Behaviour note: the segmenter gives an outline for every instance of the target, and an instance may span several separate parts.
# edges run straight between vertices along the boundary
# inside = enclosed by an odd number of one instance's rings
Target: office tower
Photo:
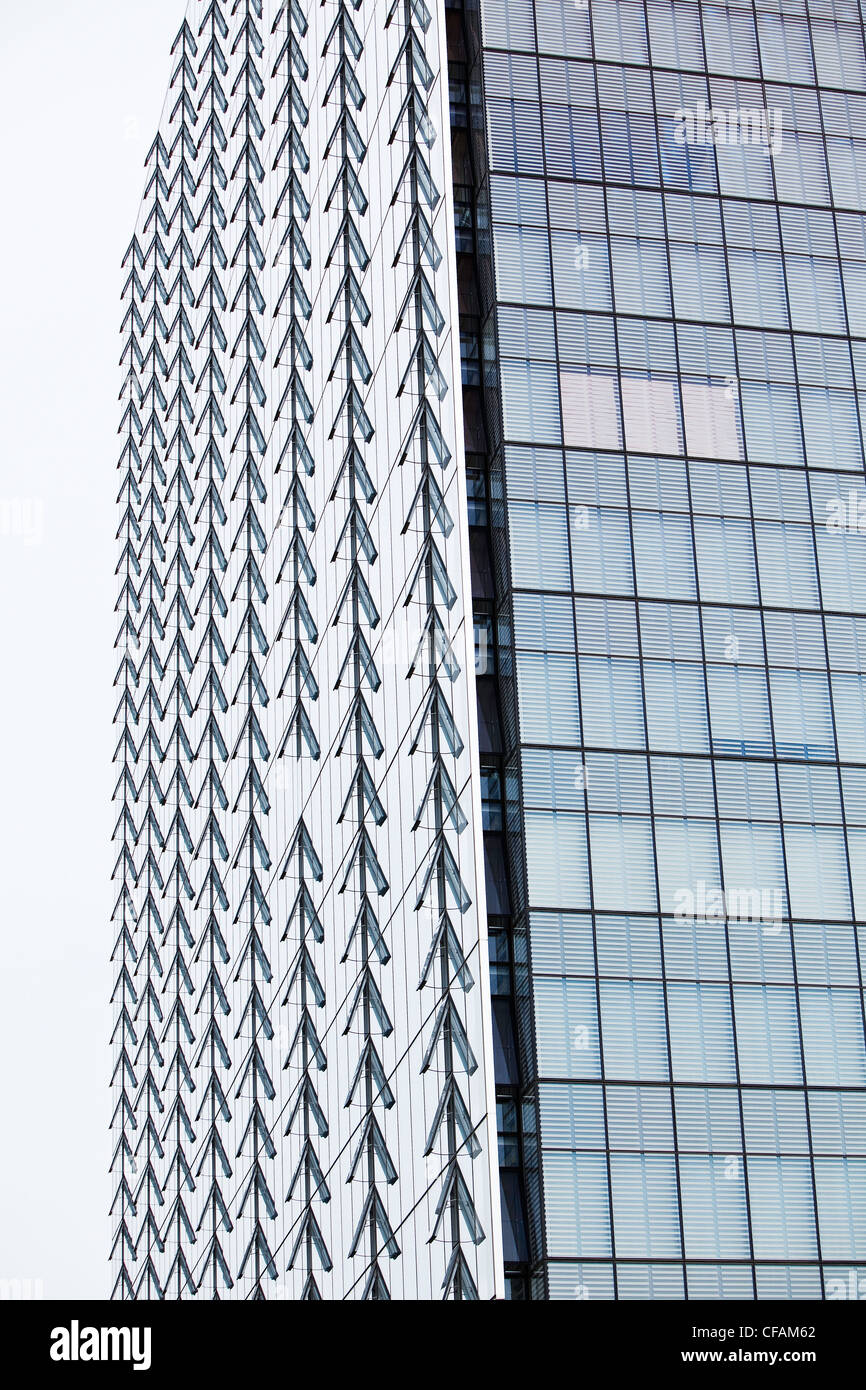
[[[125,353],[128,389],[123,425],[119,873],[116,1293],[129,1297],[490,1298],[497,1292],[498,1198],[489,1129],[493,1102],[478,768],[471,703],[473,654],[453,288],[455,283],[441,20],[423,3],[306,5],[194,4],[174,44],[172,79],[135,237],[127,254]]]
[[[866,1275],[866,1061],[861,920],[866,919],[866,484],[858,390],[864,390],[866,54],[857,4],[496,0],[445,6],[433,0],[190,3],[126,263],[120,512],[113,1268],[115,1297],[696,1299],[848,1297]]]

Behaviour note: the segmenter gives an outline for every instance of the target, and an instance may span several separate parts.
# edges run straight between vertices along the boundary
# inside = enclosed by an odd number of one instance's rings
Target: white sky
[[[131,236],[144,181],[143,160],[153,138],[170,74],[169,50],[186,8],[184,0],[0,0],[0,123],[6,195],[0,221],[0,827],[0,1279],[42,1280],[45,1298],[108,1296],[108,1266],[110,1013],[112,814],[114,583],[121,259]]]

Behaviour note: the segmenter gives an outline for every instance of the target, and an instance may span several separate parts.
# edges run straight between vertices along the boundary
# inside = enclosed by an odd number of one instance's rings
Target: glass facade
[[[866,411],[866,75],[862,15],[856,3],[637,3],[633,0],[485,0],[463,14],[462,53],[478,157],[480,356],[485,374],[491,543],[504,737],[502,774],[514,910],[493,968],[493,990],[511,991],[519,1060],[520,1121],[500,1106],[500,1154],[507,1173],[521,1132],[528,1256],[512,1247],[514,1296],[602,1299],[832,1298],[866,1274],[866,1059],[863,982],[866,905]]]
[[[125,272],[119,473],[112,1263],[115,1298],[821,1300],[866,1286],[866,307],[866,49],[856,0],[711,4],[653,0],[189,0]]]
[[[443,11],[425,0],[193,3],[173,46],[172,77],[126,267],[120,517],[114,1119],[113,1287],[116,1298],[491,1299],[502,1289],[482,832],[482,787],[476,743],[466,481],[461,442],[461,329],[457,312]]]

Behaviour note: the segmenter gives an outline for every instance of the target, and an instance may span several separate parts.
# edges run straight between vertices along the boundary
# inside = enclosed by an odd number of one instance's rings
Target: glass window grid
[[[645,148],[644,157],[650,162],[636,169],[632,159],[626,178],[618,181],[640,185],[639,193],[650,196],[654,188],[663,194],[666,211],[673,197],[689,198],[704,229],[712,225],[712,209],[729,210],[728,221],[718,220],[718,236],[695,234],[691,242],[670,231],[673,218],[668,215],[660,234],[671,242],[676,237],[683,245],[718,247],[722,254],[721,266],[726,266],[727,287],[727,311],[715,305],[725,305],[723,283],[718,283],[722,298],[712,302],[711,312],[679,316],[675,281],[673,298],[670,298],[670,283],[667,282],[667,301],[660,301],[660,326],[676,327],[678,338],[690,337],[694,341],[696,334],[727,333],[731,358],[730,376],[739,392],[741,383],[764,382],[769,386],[793,388],[794,402],[798,398],[805,405],[802,415],[798,411],[791,428],[799,432],[801,453],[794,462],[752,456],[748,432],[743,460],[704,465],[705,472],[713,469],[722,474],[736,472],[737,479],[744,478],[747,507],[735,511],[751,531],[754,543],[758,527],[765,518],[762,516],[762,496],[766,490],[751,483],[772,471],[787,480],[805,480],[802,465],[808,463],[809,482],[832,477],[825,460],[816,451],[809,456],[805,443],[810,427],[805,406],[827,408],[837,398],[832,392],[824,401],[807,395],[810,386],[824,387],[828,383],[802,344],[809,344],[808,334],[821,353],[841,349],[841,356],[836,356],[837,372],[832,379],[833,390],[840,383],[853,399],[854,370],[861,360],[854,350],[858,346],[846,340],[846,330],[856,334],[864,326],[853,319],[846,324],[844,315],[831,324],[821,322],[817,302],[810,315],[804,312],[802,296],[798,294],[795,319],[791,314],[792,276],[799,290],[817,276],[842,268],[841,280],[837,279],[837,286],[845,281],[845,270],[854,285],[854,267],[861,263],[862,252],[857,257],[840,257],[841,247],[850,245],[851,218],[857,216],[854,207],[864,205],[861,196],[848,212],[844,195],[836,200],[836,215],[828,213],[829,189],[816,172],[808,186],[802,184],[790,201],[802,205],[799,221],[785,204],[790,184],[776,189],[780,202],[770,206],[770,229],[775,221],[775,264],[777,266],[780,312],[778,324],[766,310],[753,323],[731,317],[730,304],[735,303],[730,288],[730,253],[744,240],[743,233],[737,231],[737,215],[740,210],[749,218],[753,204],[721,181],[723,202],[716,197],[706,196],[707,191],[715,193],[719,185],[713,182],[708,190],[701,180],[707,181],[707,168],[689,176],[699,185],[697,193],[676,189],[676,169],[670,176],[647,177],[653,166],[652,143]],[[767,1160],[763,1167],[756,1161],[752,1164],[747,1160],[748,1173],[742,1179],[755,1189],[753,1200],[771,1210],[775,1195],[787,1191],[789,1200],[782,1203],[782,1210],[791,1212],[792,1231],[775,1244],[763,1227],[766,1224],[758,1214],[753,1218],[749,1211],[743,1249],[727,1248],[696,1253],[690,1235],[684,1245],[681,1232],[688,1234],[688,1213],[683,1215],[683,1176],[679,1171],[675,1174],[678,1209],[682,1224],[679,1233],[671,1226],[668,1232],[671,1249],[663,1249],[664,1238],[652,1235],[652,1212],[659,1212],[663,1221],[669,1216],[673,1188],[669,1189],[666,1202],[652,1204],[651,1193],[658,1188],[661,1169],[651,1173],[645,1168],[622,1187],[623,1213],[618,1213],[611,1156],[619,1153],[612,1145],[608,1122],[600,1146],[607,1154],[607,1174],[601,1168],[588,1180],[588,1190],[597,1203],[596,1226],[593,1226],[592,1210],[581,1229],[586,1231],[584,1247],[569,1251],[573,1263],[568,1264],[558,1248],[555,1233],[548,1232],[547,1260],[562,1261],[561,1271],[589,1270],[601,1279],[605,1291],[600,1296],[633,1296],[636,1278],[641,1287],[652,1283],[652,1273],[666,1277],[670,1267],[659,1260],[683,1262],[681,1282],[677,1283],[678,1275],[670,1286],[673,1296],[798,1296],[821,1297],[821,1285],[804,1279],[810,1265],[768,1263],[769,1260],[823,1261],[825,1274],[833,1271],[834,1248],[839,1255],[855,1256],[853,1245],[847,1246],[833,1224],[834,1213],[827,1208],[828,1190],[817,1156],[822,1151],[814,1140],[809,1144],[811,1130],[807,1120],[805,1148],[802,1143],[786,1149],[780,1139],[762,1140],[751,1119],[746,1123],[745,1109],[754,1110],[754,1102],[745,1103],[754,1094],[762,1103],[775,1094],[765,1088],[750,1090],[752,1083],[745,1083],[741,1074],[736,1077],[733,1085],[716,1088],[739,1110],[740,1146],[728,1139],[728,1147],[734,1147],[734,1157],[744,1149],[757,1157],[764,1156]],[[618,57],[627,52],[630,61],[620,66],[619,78],[624,91],[628,88],[648,90],[640,75],[649,66],[649,49],[646,50],[644,64],[640,60],[640,42],[645,42],[644,6],[610,4],[593,6],[592,25],[595,32],[595,52],[589,42],[589,16],[564,16],[569,7],[555,5],[536,6],[538,32],[557,36],[545,46],[551,56],[562,52],[560,36],[569,46],[566,49],[576,61],[571,64],[590,71],[596,88],[594,100],[587,99],[586,92],[591,90],[593,82],[576,78],[583,94],[572,111],[581,111],[583,147],[581,153],[589,152],[581,177],[600,181],[607,174],[608,205],[597,218],[565,225],[566,234],[576,233],[581,245],[590,252],[601,255],[604,273],[594,293],[602,296],[602,304],[562,303],[557,275],[557,257],[553,254],[550,271],[543,272],[543,263],[537,257],[543,254],[546,238],[535,235],[535,270],[541,305],[546,306],[558,351],[561,371],[568,362],[562,357],[562,342],[573,335],[571,324],[578,309],[582,323],[597,326],[588,337],[586,361],[581,360],[580,366],[591,366],[594,360],[608,370],[619,363],[621,374],[624,362],[624,346],[632,326],[639,326],[640,320],[623,315],[618,304],[616,275],[611,282],[611,262],[604,244],[612,245],[611,195],[623,191],[610,185],[618,179],[618,171],[599,164],[595,171],[587,172],[586,164],[593,165],[592,142],[586,139],[586,116],[598,122],[605,109],[615,110],[597,99],[603,87],[608,98],[616,88],[616,73],[600,68],[600,57]],[[764,77],[765,87],[752,85],[751,89],[766,95],[766,106],[774,101],[784,106],[786,118],[793,116],[802,139],[797,141],[797,152],[802,161],[804,151],[817,163],[815,167],[819,172],[824,165],[828,136],[849,140],[853,134],[846,111],[857,106],[856,92],[830,91],[825,98],[823,92],[810,91],[813,55],[819,47],[830,55],[823,57],[819,65],[819,81],[830,84],[828,74],[833,66],[831,38],[827,31],[834,27],[814,17],[755,13],[748,10],[729,10],[728,17],[737,32],[737,71],[742,75],[744,58],[743,42],[751,25],[754,47],[753,74],[755,78]],[[739,622],[754,618],[757,622],[758,650],[742,663],[751,664],[768,679],[770,673],[769,646],[781,649],[782,661],[774,659],[773,668],[792,671],[822,670],[820,660],[800,651],[797,641],[798,625],[817,623],[820,637],[823,639],[825,662],[823,669],[829,672],[862,665],[862,657],[856,654],[858,614],[863,611],[854,605],[836,607],[824,600],[818,544],[812,546],[812,577],[816,588],[806,603],[792,601],[794,593],[762,593],[759,578],[756,599],[750,603],[731,603],[728,610]],[[822,763],[820,771],[829,778],[826,788],[835,783],[836,805],[821,816],[813,812],[805,819],[802,807],[793,812],[789,809],[791,777],[816,772],[808,742],[800,750],[777,748],[777,762],[771,747],[765,755],[760,752],[747,757],[745,747],[740,755],[708,758],[703,752],[659,748],[659,756],[688,768],[705,768],[714,784],[718,815],[718,781],[722,772],[736,771],[749,781],[755,774],[749,770],[760,765],[776,782],[777,807],[771,825],[846,825],[843,773],[846,771],[844,753],[838,763],[832,750],[832,762]],[[847,963],[838,966],[841,977],[837,990],[860,1003],[860,1031],[857,1033],[862,1048],[862,946],[860,958],[856,953],[856,938],[850,924],[810,923],[792,927],[787,914],[779,936],[787,943],[792,980],[784,986],[767,984],[759,978],[753,961],[732,970],[730,948],[727,948],[727,970],[719,972],[717,987],[727,984],[732,996],[735,996],[734,982],[748,984],[751,989],[786,989],[785,1003],[798,1011],[791,1037],[800,1049],[802,1065],[802,1024],[799,1016],[799,1002],[828,996],[819,986],[802,982],[796,977],[798,968],[809,979],[809,972],[814,971],[814,941],[802,935],[803,932],[817,932],[826,957],[832,938],[847,941]],[[634,626],[639,656],[642,656],[638,615],[640,609],[665,606],[697,617],[700,635],[707,641],[707,630],[720,610],[697,586],[694,594],[655,593],[634,582],[629,597],[604,588],[583,588],[578,580],[579,568],[571,559],[567,572],[574,575],[575,582],[555,585],[555,592],[545,585],[516,586],[515,603],[519,611],[519,601],[536,604],[555,601],[559,605],[555,624],[558,645],[568,650],[579,669],[581,653],[580,623],[575,619],[575,634],[569,650],[564,636],[567,626],[563,604],[571,606],[571,600],[628,607],[634,613]],[[676,61],[682,67],[694,70],[694,76],[706,71],[694,30],[688,29],[686,13],[696,9],[692,6],[650,5],[650,42],[657,65],[646,74],[653,84],[657,109],[665,114],[666,93],[674,87],[675,74],[664,70],[671,59],[670,43],[679,36],[683,39],[676,53]],[[589,747],[584,741],[575,744],[568,749],[545,745],[525,751],[568,759],[574,753],[577,763],[577,790],[567,794],[584,798],[582,816],[590,821],[588,772],[583,755],[631,760],[635,765],[646,764],[647,774],[644,778],[649,796],[654,792],[657,779],[649,776],[650,766],[660,758],[655,757],[651,738],[646,746],[647,753]],[[554,211],[554,192],[557,194],[556,206],[563,206],[562,194],[587,200],[583,195],[592,193],[592,184],[554,182],[558,171],[551,168],[548,155],[547,169],[542,164],[533,167],[540,154],[529,150],[518,173],[527,188],[545,177],[550,213]],[[598,926],[604,917],[590,911],[584,915],[594,942],[587,958],[586,985],[595,988],[597,1018],[605,1018],[597,997],[605,977],[598,972]],[[574,494],[570,491],[568,465],[565,465],[556,505],[541,504],[539,509],[539,529],[546,535],[556,516],[575,507]],[[525,102],[545,90],[542,68],[555,65],[544,60],[539,63],[538,79],[534,79],[527,59],[521,54],[518,83],[513,91],[524,102],[522,113],[526,116],[529,106]],[[780,373],[779,366],[773,367],[767,358],[763,373],[757,371],[746,349],[749,347],[748,335],[762,336],[774,350],[774,360],[781,362],[787,352],[790,368]],[[707,511],[694,501],[694,494],[690,491],[684,504],[674,510],[694,521],[702,515],[729,516],[729,510],[723,505]],[[636,501],[627,487],[625,498],[611,499],[608,503],[613,515],[624,512],[629,520],[645,511],[640,497]],[[512,27],[522,32],[522,38],[507,41],[531,53],[534,47],[529,5],[521,6],[522,23]],[[668,995],[678,984],[676,976],[665,974],[665,949],[659,950],[660,975],[655,986],[661,993],[659,999]],[[808,1088],[781,1092],[786,1106],[799,1103],[802,1109],[804,1096],[808,1096],[810,1106],[819,1093],[810,1084]],[[863,473],[861,424],[857,423],[857,453],[849,465],[852,483],[856,486],[858,473]],[[677,662],[699,665],[717,655],[699,647],[697,651],[677,654]],[[727,97],[733,84],[721,84],[711,76],[705,89],[712,102]],[[548,1270],[547,1296],[590,1296],[586,1293],[559,1293],[555,1284],[557,1264],[552,1264]],[[606,1093],[622,1084],[616,1080],[607,1083],[601,1078],[580,1084],[592,1090],[605,1092],[604,1109],[607,1109]],[[767,225],[767,206],[756,205],[752,217],[753,245],[761,246],[755,235],[756,223]],[[675,473],[684,470],[682,460],[687,456],[677,453],[662,460],[663,469]],[[523,436],[505,436],[514,446],[538,444],[539,438],[534,430]],[[659,917],[647,916],[634,919],[664,937]],[[568,549],[573,543],[567,516],[565,527],[553,530],[559,545],[563,536]],[[629,1241],[635,1239],[632,1228],[640,1227],[647,1247],[630,1251]],[[629,120],[611,127],[631,143],[633,133]],[[535,970],[538,982],[547,979],[550,985],[566,983],[566,974],[545,977],[540,969]],[[685,1164],[693,1150],[673,1143],[674,1159],[680,1165],[679,1152]],[[825,520],[815,506],[815,491],[823,504],[825,500],[819,487],[813,490],[813,507],[815,507],[815,528]],[[663,1080],[640,1083],[646,1088],[671,1093]],[[674,11],[681,17],[682,23],[673,34],[666,23]],[[598,1234],[607,1220],[609,1248],[603,1252],[597,1249],[600,1240],[604,1244],[605,1234]],[[621,977],[623,983],[640,983],[641,976],[631,967],[631,973]],[[546,124],[549,110],[556,116],[556,107],[550,103],[541,108],[541,120]],[[488,53],[488,65],[501,80],[503,65],[492,62]],[[647,823],[659,818],[631,813],[631,820]],[[784,626],[790,626],[790,651],[785,655]],[[858,25],[852,26],[852,37],[861,35],[857,9],[851,11]],[[807,63],[806,81],[802,69],[789,61],[790,52],[795,54],[797,63]],[[513,302],[511,313],[519,312],[521,305],[532,301],[525,297]],[[555,11],[563,10],[563,36],[558,31]],[[570,1187],[579,1197],[582,1181],[577,1175]],[[774,199],[774,187],[760,191],[759,198]],[[823,1092],[832,1102],[839,1101],[842,1091]],[[670,505],[652,512],[660,520],[671,510]],[[850,1175],[858,1187],[863,1181],[859,1168]],[[592,341],[602,345],[601,357],[592,355]],[[562,137],[562,122],[554,120],[556,140]],[[812,526],[792,534],[812,538]],[[682,1083],[676,1089],[701,1089],[697,1083]],[[553,216],[550,217],[551,235],[549,246],[557,235]],[[664,262],[654,261],[664,285]],[[645,1160],[657,1155],[650,1147],[642,1150]],[[689,459],[689,474],[692,475],[700,461]],[[585,906],[592,908],[592,879],[589,874],[589,900]],[[695,989],[710,986],[702,977],[695,981]],[[612,342],[615,346],[613,360],[603,343]],[[621,807],[618,814],[624,824],[630,813]],[[685,79],[694,94],[699,89],[692,78]],[[623,49],[622,34],[627,32],[632,41]],[[642,1255],[657,1262],[634,1264]],[[602,1255],[615,1256],[615,1264],[604,1263]],[[604,454],[606,460],[617,461],[623,458],[614,454]],[[620,101],[624,113],[628,108],[628,95]],[[545,150],[550,151],[555,140],[546,138]],[[523,495],[532,500],[536,495],[531,487]],[[494,226],[501,225],[494,202]],[[568,236],[560,236],[560,247],[567,247]],[[508,479],[508,502],[511,508],[511,476]],[[802,762],[790,757],[792,751],[802,754]],[[516,647],[521,650],[519,629],[516,627]],[[604,159],[603,135],[599,146],[599,156]],[[777,86],[780,72],[788,86]],[[652,1238],[661,1239],[661,1246],[653,1249]],[[859,1258],[866,1257],[866,1249],[856,1248]],[[862,1095],[853,1090],[847,1093],[862,1101]],[[707,1292],[718,1277],[716,1293]],[[730,224],[733,233],[726,240],[725,229]],[[856,1241],[865,1238],[862,1229],[856,1233]],[[715,1253],[716,1259],[732,1263],[709,1263]],[[504,362],[507,362],[507,353],[500,339]],[[544,1122],[542,1117],[542,1144],[547,1149],[544,1136]],[[555,1214],[560,1214],[560,1207],[550,1203]],[[507,168],[502,169],[503,176],[516,172]],[[655,137],[656,158],[661,141]],[[698,550],[692,531],[693,554]],[[502,6],[488,5],[489,10],[501,10]],[[717,363],[724,354],[711,354]],[[630,557],[633,574],[636,572],[633,555]],[[725,14],[718,6],[711,14]],[[759,492],[758,507],[755,509],[755,492]],[[585,26],[585,48],[580,36]],[[538,1016],[545,1017],[536,1000]],[[725,1152],[722,1156],[726,1162],[733,1156]],[[627,1209],[631,1203],[636,1210],[630,1215]],[[746,822],[747,810],[741,813],[741,820]],[[794,579],[801,579],[796,565]],[[639,133],[650,134],[648,125]],[[686,46],[687,60],[683,58],[683,44]],[[788,521],[787,526],[797,527],[797,522]],[[683,352],[681,361],[692,359]],[[786,808],[784,823],[780,807]],[[539,37],[539,52],[545,52]],[[652,239],[652,231],[641,230]],[[676,380],[678,361],[672,374]],[[784,514],[773,519],[784,522]],[[563,1199],[568,1206],[568,1189]],[[624,456],[630,468],[631,456]],[[621,1240],[615,1241],[621,1226]],[[802,519],[803,522],[811,520],[807,514]],[[719,828],[725,823],[720,815]],[[580,66],[580,58],[589,60]],[[719,330],[711,325],[719,321]],[[846,358],[850,351],[850,369]],[[624,655],[612,659],[624,661]],[[842,666],[830,663],[842,660]],[[712,809],[704,813],[712,818]],[[638,239],[632,238],[633,250]],[[500,178],[500,185],[504,185],[506,178]],[[560,265],[565,268],[560,251]],[[630,370],[634,370],[633,363],[627,363]],[[522,360],[514,357],[515,366]],[[573,1262],[579,1256],[581,1265]],[[593,71],[593,58],[598,67]],[[833,802],[833,793],[829,793],[830,802]],[[840,303],[845,291],[839,293]],[[578,507],[587,505],[579,500]],[[587,846],[588,859],[592,850]],[[866,915],[866,905],[860,915]],[[772,584],[764,584],[772,591]]]

